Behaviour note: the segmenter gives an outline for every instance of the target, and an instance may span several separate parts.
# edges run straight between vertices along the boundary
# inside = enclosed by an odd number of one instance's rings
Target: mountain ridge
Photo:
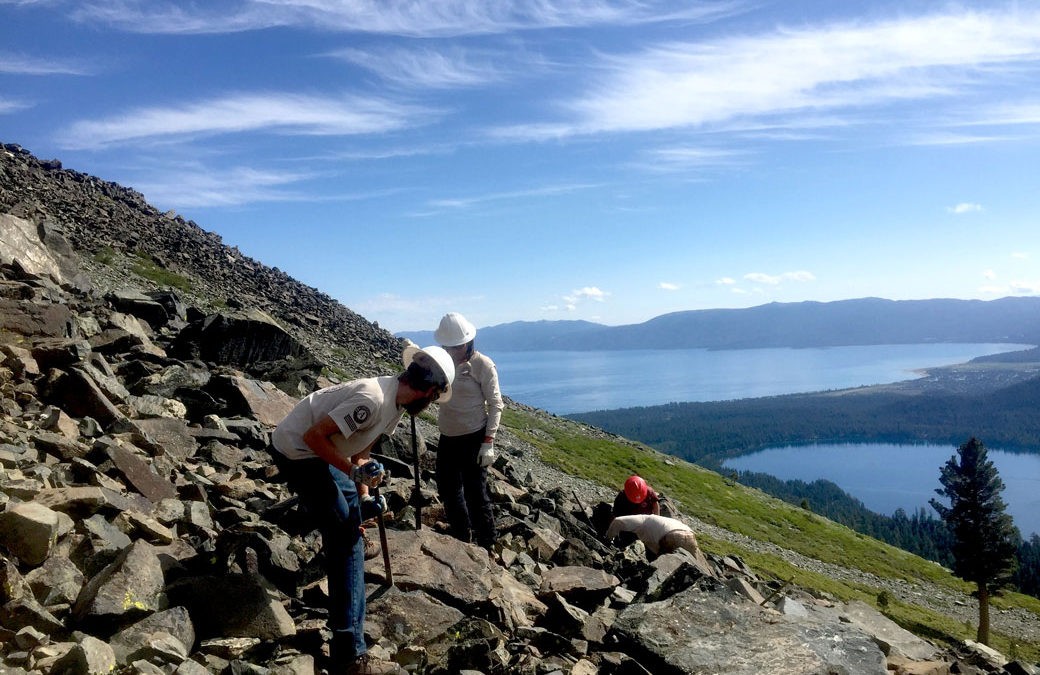
[[[891,300],[873,297],[823,302],[770,303],[748,308],[688,310],[664,314],[638,324],[612,326],[580,321],[519,321],[479,328],[481,349],[492,351],[565,351],[655,349],[717,349],[796,348],[887,344],[910,344],[943,342],[1040,344],[1040,296],[1011,296],[992,300],[956,299]],[[403,331],[395,334],[425,345],[433,341],[432,331]]]

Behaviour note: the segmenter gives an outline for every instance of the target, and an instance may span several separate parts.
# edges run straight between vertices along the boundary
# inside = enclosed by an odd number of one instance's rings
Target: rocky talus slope
[[[58,160],[39,160],[23,148],[11,144],[0,146],[0,211],[38,223],[48,221],[61,226],[65,237],[81,255],[81,262],[100,289],[117,287],[126,276],[120,268],[130,262],[152,264],[184,277],[190,286],[179,291],[192,304],[208,309],[218,306],[247,307],[265,312],[274,318],[322,363],[334,365],[350,376],[372,374],[376,363],[392,361],[399,354],[399,341],[389,332],[368,321],[318,290],[303,284],[276,268],[271,268],[222,243],[219,236],[172,212],[162,213],[147,203],[141,194],[111,182],[63,168]],[[111,259],[112,267],[97,263],[95,258]]]
[[[0,673],[316,673],[325,667],[324,586],[320,569],[321,543],[281,482],[266,452],[269,431],[303,392],[327,384],[322,354],[341,355],[337,370],[349,371],[351,359],[371,361],[356,374],[393,373],[401,346],[342,307],[304,325],[289,323],[276,300],[242,278],[234,307],[217,308],[197,294],[217,283],[187,265],[177,270],[199,284],[190,293],[155,287],[131,275],[107,276],[91,255],[111,245],[98,238],[81,256],[74,233],[92,230],[89,218],[74,226],[56,205],[83,203],[82,194],[59,198],[47,175],[55,172],[69,191],[97,179],[73,180],[59,167],[8,147],[0,176],[0,611]],[[591,506],[611,492],[540,464],[535,450],[505,430],[491,475],[500,537],[492,553],[446,536],[431,474],[434,429],[421,417],[417,439],[423,527],[415,528],[413,439],[406,423],[380,449],[395,478],[386,491],[393,513],[387,533],[394,584],[389,585],[381,556],[367,561],[369,605],[367,636],[374,653],[413,673],[847,673],[1038,672],[971,644],[951,653],[908,633],[865,604],[846,604],[759,578],[738,559],[678,553],[650,557],[640,543],[622,548],[605,543],[591,524]],[[90,215],[109,214],[108,228],[118,232],[122,212],[110,203]],[[47,184],[20,186],[17,198],[7,179],[17,173]],[[326,332],[324,321],[356,322],[353,334]],[[103,184],[113,203],[137,203],[109,184]],[[307,289],[293,285],[294,302],[316,308],[324,301],[294,298]]]

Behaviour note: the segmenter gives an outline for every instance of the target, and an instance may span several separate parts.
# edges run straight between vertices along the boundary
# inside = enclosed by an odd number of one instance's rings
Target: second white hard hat
[[[475,338],[477,331],[476,327],[462,315],[456,312],[451,312],[443,316],[438,327],[434,333],[434,337],[438,344],[447,347],[457,346],[466,344]]]
[[[429,346],[421,349],[413,343],[407,345],[403,352],[403,363],[406,368],[414,361],[418,361],[420,365],[427,367],[431,366],[438,369],[445,377],[447,385],[437,400],[442,403],[448,401],[452,395],[452,386],[455,375],[455,368],[453,358],[440,346]]]

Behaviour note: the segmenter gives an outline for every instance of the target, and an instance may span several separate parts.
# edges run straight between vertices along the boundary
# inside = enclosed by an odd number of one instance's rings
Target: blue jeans
[[[366,610],[364,571],[364,544],[360,534],[361,517],[358,492],[355,484],[347,475],[320,459],[288,460],[276,451],[272,451],[279,469],[285,476],[290,489],[299,497],[321,535],[329,595],[329,611],[327,626],[332,631],[331,658],[335,667],[348,665],[367,651],[364,634],[364,621]]]

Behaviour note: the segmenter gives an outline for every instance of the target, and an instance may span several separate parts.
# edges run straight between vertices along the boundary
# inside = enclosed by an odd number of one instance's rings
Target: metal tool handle
[[[383,512],[380,510],[377,515],[377,521],[386,579],[386,585],[391,586],[394,584],[389,552],[388,548],[388,544]],[[378,487],[372,487],[372,494],[378,503],[380,495]]]
[[[417,445],[416,421],[414,414],[411,417],[411,442],[413,454],[414,474],[415,484],[413,490],[413,504],[415,512],[415,529],[420,531],[422,522],[421,518],[422,502],[419,455]]]

